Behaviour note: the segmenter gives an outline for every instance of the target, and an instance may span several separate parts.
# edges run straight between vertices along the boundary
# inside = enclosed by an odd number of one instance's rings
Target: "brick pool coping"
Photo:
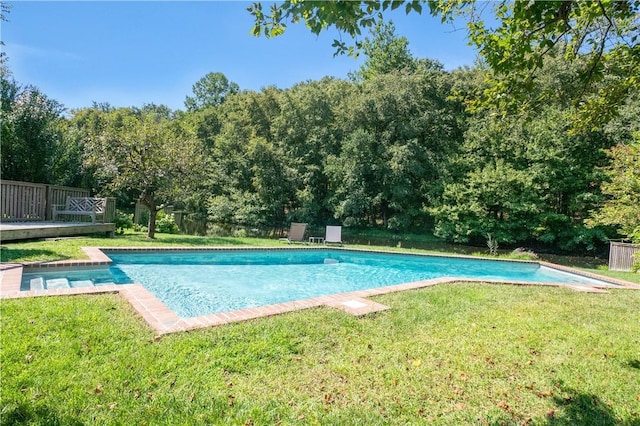
[[[368,299],[370,297],[401,291],[419,289],[446,283],[465,282],[476,282],[496,284],[552,286],[559,286],[582,292],[605,293],[613,287],[560,283],[532,283],[516,281],[484,280],[450,277],[432,279],[377,288],[317,297],[295,301],[189,318],[180,317],[140,284],[105,285],[94,287],[66,288],[20,291],[23,270],[30,272],[43,272],[86,267],[107,266],[113,262],[102,250],[114,252],[207,251],[293,250],[321,250],[325,248],[307,247],[294,248],[288,247],[185,247],[161,248],[114,248],[82,247],[89,259],[85,260],[68,260],[49,262],[23,263],[0,263],[0,299],[13,299],[30,297],[93,294],[116,293],[124,297],[158,335],[221,325],[315,307],[326,306],[340,309],[354,315],[363,315],[388,309],[389,307]],[[639,285],[546,262],[534,262],[558,270],[607,282],[624,289],[640,289]],[[398,254],[419,256],[456,257],[479,259],[478,257],[455,255],[450,256],[330,247],[333,250],[338,250]],[[524,262],[517,260],[492,259],[484,259],[494,261]]]

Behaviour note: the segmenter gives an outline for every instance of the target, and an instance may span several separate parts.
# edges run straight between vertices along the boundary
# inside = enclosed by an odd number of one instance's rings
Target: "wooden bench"
[[[96,218],[101,217],[103,221],[107,203],[107,198],[75,197],[71,197],[67,197],[65,205],[53,205],[53,220],[55,221],[59,215],[85,215],[91,217],[92,223],[96,223]]]

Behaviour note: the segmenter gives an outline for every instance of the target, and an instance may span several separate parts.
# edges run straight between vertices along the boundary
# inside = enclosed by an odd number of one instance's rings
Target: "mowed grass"
[[[118,295],[54,297],[1,301],[1,423],[50,425],[113,424],[243,425],[302,424],[368,425],[475,424],[636,425],[640,418],[640,291],[618,290],[605,294],[583,294],[560,288],[473,284],[454,284],[381,296],[375,299],[393,309],[359,319],[335,309],[320,308],[158,338]]]
[[[51,261],[71,259],[83,259],[87,257],[81,249],[83,247],[183,247],[220,246],[265,246],[279,244],[275,239],[221,237],[207,237],[156,233],[156,239],[147,239],[145,233],[130,231],[123,235],[117,235],[112,238],[94,236],[71,238],[66,238],[3,243],[0,253],[0,262],[20,262]]]

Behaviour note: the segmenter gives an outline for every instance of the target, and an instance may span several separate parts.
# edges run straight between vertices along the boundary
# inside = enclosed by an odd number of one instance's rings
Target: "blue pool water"
[[[191,317],[346,292],[443,277],[453,277],[531,282],[547,282],[595,285],[612,285],[603,282],[559,271],[532,263],[513,262],[432,256],[423,256],[323,249],[319,250],[231,250],[227,251],[105,252],[114,262],[109,269],[77,271],[52,274],[23,274],[23,288],[27,289],[42,276],[44,288],[66,285],[72,287],[88,285],[140,283],[181,317]]]

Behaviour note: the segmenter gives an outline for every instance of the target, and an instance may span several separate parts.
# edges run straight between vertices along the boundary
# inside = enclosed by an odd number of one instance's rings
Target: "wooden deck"
[[[0,222],[0,242],[44,238],[51,238],[68,236],[85,235],[99,233],[104,233],[111,236],[115,233],[115,223],[109,223],[69,222],[46,222],[40,221],[38,222]]]

